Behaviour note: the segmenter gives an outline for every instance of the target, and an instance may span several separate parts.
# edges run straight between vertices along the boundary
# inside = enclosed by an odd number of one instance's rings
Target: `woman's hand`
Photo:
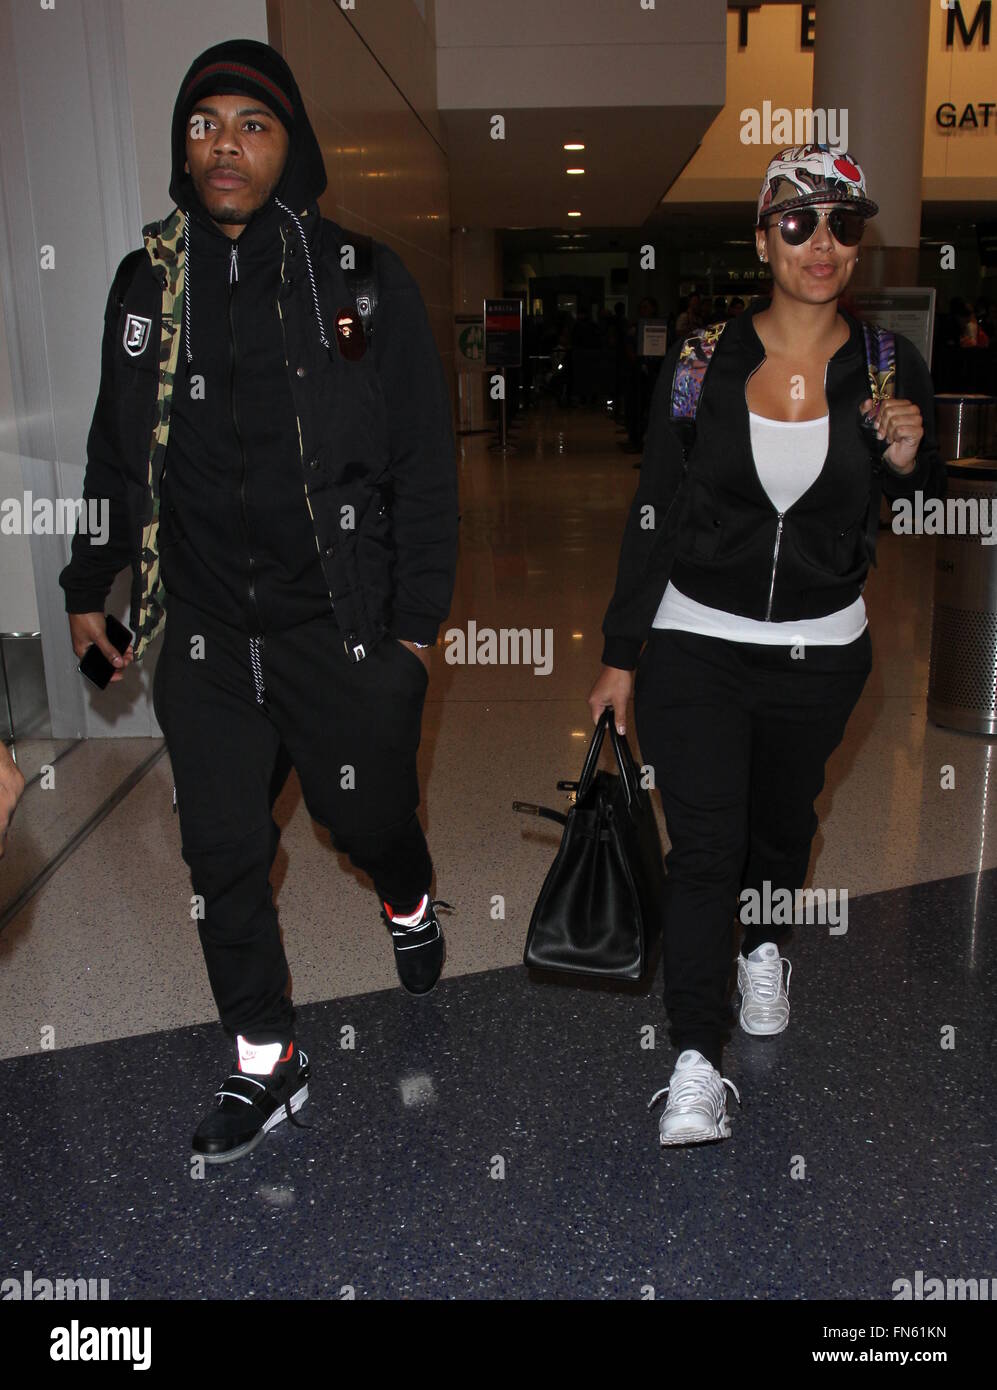
[[[600,674],[589,695],[588,700],[594,724],[598,724],[604,710],[609,706],[613,709],[617,732],[622,735],[626,733],[626,710],[633,689],[634,679],[634,671],[603,665]]]
[[[902,474],[909,474],[915,467],[918,449],[924,434],[922,415],[916,403],[908,400],[889,398],[881,403],[877,420],[877,438],[890,440],[890,447],[882,455],[895,471]],[[873,408],[874,403],[871,398],[862,403],[859,410],[865,413]]]

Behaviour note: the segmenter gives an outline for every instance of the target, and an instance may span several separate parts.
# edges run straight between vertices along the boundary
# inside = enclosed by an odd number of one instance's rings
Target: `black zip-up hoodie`
[[[193,208],[189,240],[192,361],[179,369],[173,395],[169,443],[161,488],[159,545],[162,578],[168,592],[251,634],[284,629],[330,611],[330,600],[319,557],[303,484],[294,404],[286,377],[282,331],[277,312],[281,250],[279,209],[271,205],[248,224],[237,240],[230,240]]]
[[[828,361],[825,386],[829,415],[828,453],[819,477],[785,513],[779,514],[760,481],[752,454],[745,383],[766,356],[752,320],[770,301],[760,298],[724,328],[704,377],[686,483],[682,441],[670,417],[671,387],[681,343],[674,344],[662,365],[653,395],[640,478],[622,539],[616,588],[604,620],[603,664],[622,669],[635,668],[669,578],[683,594],[705,605],[754,619],[778,622],[825,616],[848,606],[861,594],[873,554],[880,495],[911,498],[919,488],[928,496],[944,496],[946,475],[935,438],[933,387],[928,368],[915,346],[904,335],[896,334],[896,397],[917,402],[925,428],[914,471],[906,477],[891,469],[860,423],[859,404],[871,395],[860,321],[842,309],[851,336]]]

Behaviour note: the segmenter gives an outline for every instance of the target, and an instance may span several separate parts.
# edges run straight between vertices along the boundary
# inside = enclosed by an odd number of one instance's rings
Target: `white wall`
[[[173,108],[181,79],[197,54],[224,40],[243,38],[268,41],[265,0],[125,0],[123,7],[123,28],[143,225],[166,215],[172,205],[168,192],[170,177],[170,130]]]

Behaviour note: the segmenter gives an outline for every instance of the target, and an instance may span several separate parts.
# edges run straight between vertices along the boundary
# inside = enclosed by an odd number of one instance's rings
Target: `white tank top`
[[[653,623],[653,628],[672,628],[738,641],[788,646],[798,641],[811,644],[844,645],[856,639],[868,624],[862,595],[845,608],[823,617],[784,622],[773,622],[748,618],[704,605],[682,594],[670,581],[666,588]],[[784,512],[806,492],[822,471],[828,448],[829,416],[802,422],[778,421],[749,412],[751,446],[758,478],[777,511]]]

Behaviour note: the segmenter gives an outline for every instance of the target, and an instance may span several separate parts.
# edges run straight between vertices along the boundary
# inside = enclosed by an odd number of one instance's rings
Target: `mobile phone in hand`
[[[116,669],[95,643],[88,648],[78,666],[78,671],[100,689],[105,689]],[[105,618],[106,633],[109,641],[122,655],[127,649],[133,636],[129,629],[111,614],[107,614]]]

